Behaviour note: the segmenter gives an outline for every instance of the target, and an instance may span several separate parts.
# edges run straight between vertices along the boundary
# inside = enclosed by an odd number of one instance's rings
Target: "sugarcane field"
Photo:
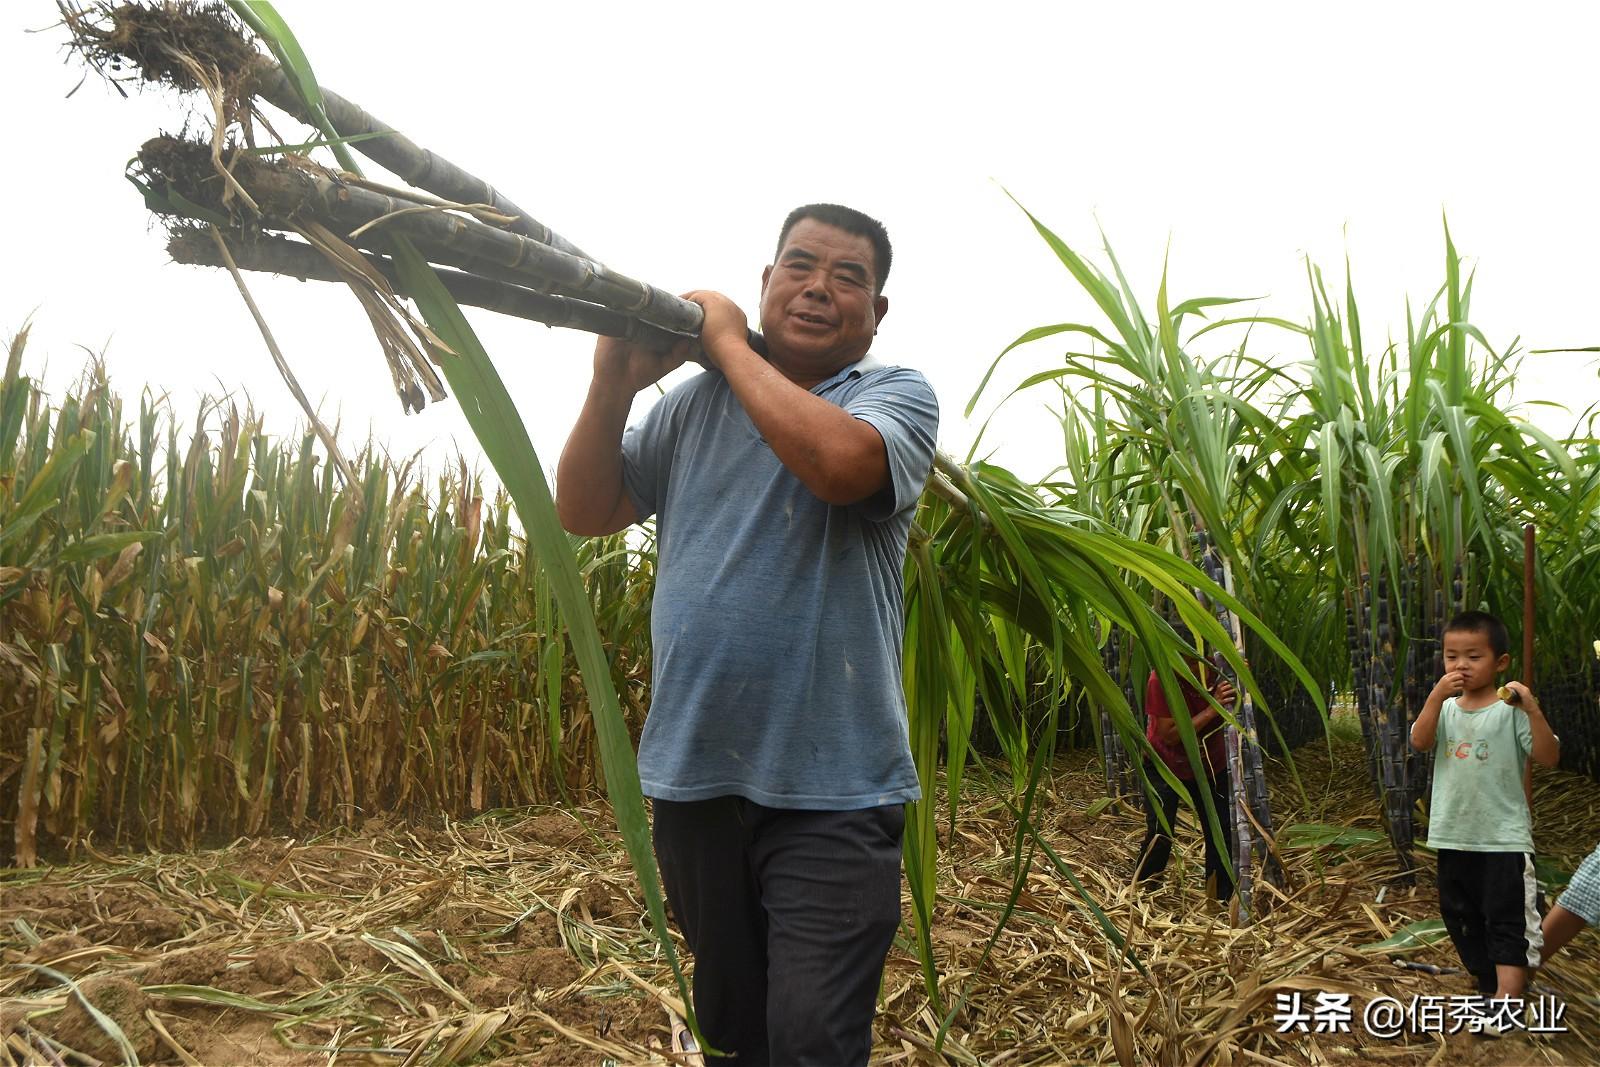
[[[65,0],[16,6],[3,40],[13,224],[0,324],[0,1067],[101,1065],[804,1064],[1181,1067],[1600,1064],[1600,345],[1585,74],[1600,11],[1408,5],[921,9],[892,5],[461,5]]]

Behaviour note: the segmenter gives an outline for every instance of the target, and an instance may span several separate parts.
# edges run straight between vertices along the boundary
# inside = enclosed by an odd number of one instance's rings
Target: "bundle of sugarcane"
[[[358,106],[324,89],[315,100],[297,88],[288,74],[255,46],[245,24],[218,5],[175,4],[80,7],[60,5],[77,50],[109,77],[135,76],[209,98],[214,126],[207,141],[156,137],[140,148],[129,174],[151,210],[174,221],[168,251],[179,262],[345,283],[354,289],[372,321],[403,405],[410,411],[445,395],[433,366],[449,349],[397,299],[412,294],[397,260],[402,238],[436,268],[445,289],[461,303],[536,321],[666,346],[682,337],[698,335],[700,306],[623,275],[597,262],[483,181],[406,138]],[[330,134],[329,142],[258,146],[260,130],[272,131],[262,101]],[[344,161],[351,147],[412,184],[396,187],[366,180],[349,164],[339,170],[318,166],[305,153],[325,143]],[[250,8],[234,7],[248,20]]]

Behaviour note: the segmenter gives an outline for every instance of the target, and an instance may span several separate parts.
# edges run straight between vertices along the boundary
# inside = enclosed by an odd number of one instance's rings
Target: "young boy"
[[[1443,631],[1444,674],[1433,689],[1410,732],[1412,746],[1435,754],[1428,843],[1438,854],[1438,886],[1442,919],[1466,969],[1476,977],[1480,993],[1498,998],[1522,999],[1530,969],[1540,963],[1541,940],[1530,815],[1522,781],[1527,758],[1552,767],[1559,759],[1559,744],[1532,693],[1520,681],[1506,683],[1516,696],[1515,706],[1497,697],[1497,675],[1509,665],[1507,629],[1499,619],[1484,612],[1467,612],[1453,618]]]

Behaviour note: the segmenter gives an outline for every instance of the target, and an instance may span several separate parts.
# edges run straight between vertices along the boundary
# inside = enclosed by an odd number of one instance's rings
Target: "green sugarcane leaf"
[[[1089,818],[1095,818],[1102,814],[1116,802],[1116,798],[1108,796],[1097,799],[1084,810],[1084,815]]]
[[[487,455],[517,507],[533,550],[548,576],[575,651],[590,703],[607,788],[628,853],[647,903],[659,944],[677,979],[691,1028],[697,1028],[691,995],[669,935],[662,892],[656,871],[635,756],[589,598],[584,589],[570,539],[561,527],[543,470],[515,405],[471,327],[430,266],[407,241],[397,239],[395,259],[402,278],[431,327],[455,354],[444,358],[441,367]]]
[[[1519,422],[1516,429],[1534,440],[1558,469],[1562,478],[1570,485],[1578,483],[1580,479],[1576,465],[1568,449],[1543,430],[1530,422]]]
[[[305,153],[319,148],[358,143],[376,138],[394,136],[393,131],[381,130],[346,136],[317,138],[312,140],[295,144],[283,144],[246,148],[241,151],[246,155],[260,157],[290,153]]]
[[[229,6],[272,50],[283,71],[325,134],[336,155],[344,152],[337,133],[329,128],[320,87],[308,59],[291,29],[268,0],[229,0]],[[350,169],[345,153],[340,156],[340,163]]]
[[[1203,311],[1208,308],[1264,299],[1260,297],[1239,298],[1231,297],[1201,297],[1186,300],[1171,308],[1170,314],[1175,324],[1184,317],[1195,313],[1205,318]]]
[[[1322,823],[1298,823],[1284,827],[1278,832],[1277,840],[1280,847],[1331,847],[1343,849],[1387,842],[1387,836],[1375,831]]]
[[[1076,323],[1062,323],[1029,329],[1005,347],[989,366],[969,401],[964,412],[965,416],[970,417],[978,401],[1000,363],[1010,352],[1023,345],[1048,337],[1067,332],[1085,334],[1110,347],[1113,343],[1096,328]]]
[[[1449,937],[1442,919],[1426,919],[1411,923],[1397,930],[1389,937],[1381,941],[1358,946],[1358,951],[1365,953],[1416,951],[1430,946]]]
[[[1147,333],[1142,325],[1136,327],[1120,295],[1100,273],[1024,207],[1008,192],[1012,199],[1023,212],[1060,261],[1100,307],[1130,347],[1138,347]]]
[[[170,206],[170,213],[206,221],[216,226],[225,227],[231,225],[231,220],[221,213],[192,202],[174,189],[170,189],[165,193],[165,198]]]
[[[139,191],[147,209],[156,214],[174,215],[192,218],[222,227],[230,226],[233,222],[225,214],[192,202],[176,190],[169,188],[159,193],[154,186],[130,170],[125,172],[124,178]],[[129,168],[134,164],[130,161]]]

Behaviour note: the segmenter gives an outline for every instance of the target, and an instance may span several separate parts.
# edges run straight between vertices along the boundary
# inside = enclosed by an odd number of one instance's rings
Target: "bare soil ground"
[[[130,855],[0,876],[0,1065],[139,1061],[158,1064],[669,1063],[666,1009],[677,990],[654,942],[608,810],[500,812],[431,828],[385,819],[312,839],[262,838],[197,853]],[[940,1044],[941,1014],[929,1004],[909,921],[887,964],[873,1063],[1124,1064],[1587,1064],[1599,1062],[1600,938],[1586,932],[1537,978],[1541,990],[1566,1002],[1565,1034],[1499,1038],[1418,1034],[1383,1040],[1362,1031],[1360,1008],[1374,996],[1436,996],[1467,992],[1463,978],[1398,968],[1391,953],[1362,950],[1412,921],[1438,916],[1428,863],[1409,888],[1385,846],[1284,848],[1288,880],[1267,916],[1239,928],[1199,887],[1199,839],[1185,831],[1163,885],[1139,892],[1127,884],[1144,821],[1138,809],[1097,803],[1104,791],[1092,753],[1065,756],[1040,798],[1037,824],[1063,866],[1035,851],[1006,931],[989,943],[1017,872],[1014,819],[971,784],[955,834],[942,830],[941,891],[932,932],[950,1024]],[[1339,742],[1296,754],[1303,797],[1280,766],[1272,772],[1277,823],[1317,822],[1380,830],[1357,745]],[[1569,871],[1600,837],[1600,785],[1555,772],[1539,777],[1536,808],[1540,853]],[[1349,992],[1356,1012],[1349,1033],[1276,1033],[1278,995]],[[1120,957],[1070,881],[1075,877],[1130,945],[1138,966]],[[1456,962],[1447,941],[1405,954],[1406,959],[1448,968]]]

